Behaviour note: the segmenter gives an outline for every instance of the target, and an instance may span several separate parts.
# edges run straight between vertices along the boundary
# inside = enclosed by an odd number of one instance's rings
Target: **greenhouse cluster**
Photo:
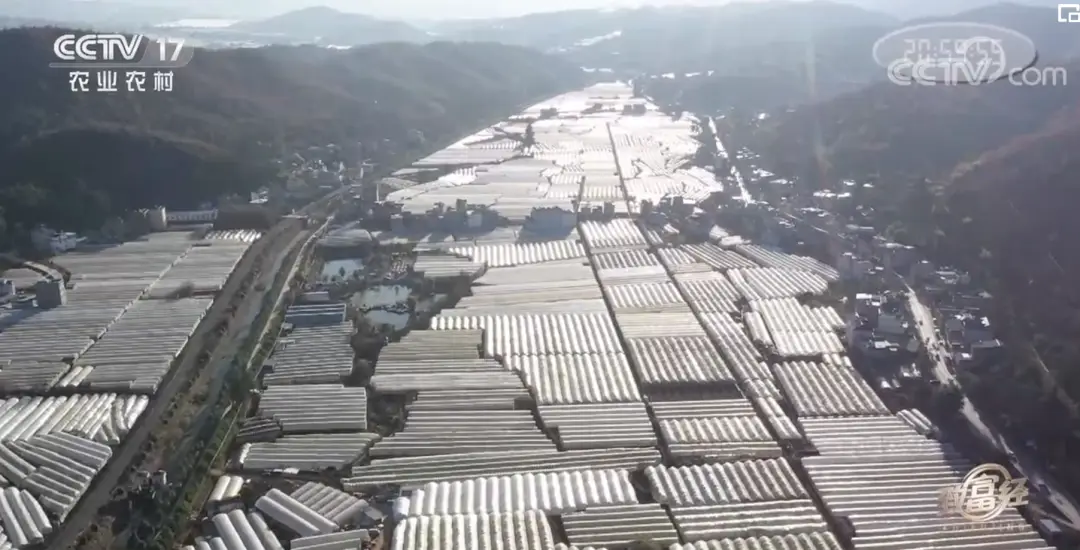
[[[44,273],[34,286],[34,297],[0,308],[0,481],[5,487],[0,496],[1,547],[22,548],[47,543],[50,535],[61,528],[121,446],[125,445],[189,342],[197,338],[197,331],[220,290],[253,241],[261,235],[257,232],[212,232],[181,230],[152,233],[139,239],[114,245],[81,245],[50,260],[70,274],[66,281]]]
[[[254,505],[214,520],[199,544],[221,539],[246,549],[268,523],[278,537],[260,548],[355,548],[357,541],[381,536],[383,547],[398,550],[620,550],[645,539],[671,550],[905,550],[930,547],[1031,550],[1051,547],[1016,513],[1005,519],[1025,528],[997,534],[986,529],[955,529],[956,519],[939,513],[936,491],[956,482],[968,465],[925,415],[914,409],[891,410],[846,354],[843,319],[831,295],[840,275],[824,262],[741,239],[721,226],[687,229],[686,221],[725,185],[687,162],[697,149],[693,116],[664,114],[623,83],[609,83],[550,99],[417,163],[415,170],[442,167],[443,175],[419,185],[397,184],[386,199],[417,215],[461,200],[499,216],[501,226],[480,230],[468,219],[460,233],[385,231],[373,237],[387,246],[415,245],[413,274],[437,288],[452,280],[469,289],[382,346],[369,381],[357,384],[347,352],[349,326],[328,310],[309,326],[291,326],[261,379],[259,411],[244,427],[234,471],[260,492]],[[536,142],[524,147],[506,136],[524,132],[529,125]],[[376,427],[375,418],[393,409],[393,422]]]

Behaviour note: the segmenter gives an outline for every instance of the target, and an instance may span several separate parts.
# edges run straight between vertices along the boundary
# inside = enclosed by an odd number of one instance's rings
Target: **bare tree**
[[[168,294],[168,299],[176,300],[190,297],[194,295],[195,291],[195,285],[190,281],[186,281]]]

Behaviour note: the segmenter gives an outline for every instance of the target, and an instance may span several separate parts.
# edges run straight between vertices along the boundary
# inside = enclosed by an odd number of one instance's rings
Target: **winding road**
[[[963,398],[961,412],[973,428],[1000,450],[1009,456],[1014,467],[1025,477],[1032,492],[1041,492],[1048,502],[1054,506],[1059,513],[1055,518],[1063,527],[1068,527],[1080,532],[1080,506],[1052,480],[1043,475],[1036,460],[1020,446],[1011,446],[1002,435],[984,421],[966,395]],[[954,374],[950,371],[944,359],[946,348],[935,330],[934,318],[931,309],[922,302],[915,291],[907,286],[908,305],[915,322],[915,329],[934,366],[933,375],[943,384],[951,384],[956,382]]]
[[[986,423],[965,394],[960,412],[974,429],[1009,457],[1015,469],[1028,480],[1029,489],[1055,508],[1057,513],[1045,506],[1044,511],[1064,528],[1080,533],[1080,505],[1053,480],[1044,474],[1038,462],[1026,448],[1012,447],[998,431]],[[946,347],[937,334],[932,310],[924,304],[904,278],[895,272],[891,272],[897,283],[906,287],[910,312],[915,322],[915,329],[934,366],[932,375],[943,384],[952,384],[956,382],[955,377],[946,364]],[[817,225],[784,209],[779,205],[774,205],[780,209],[779,215],[795,223],[804,225],[835,238],[839,236],[835,232]],[[719,139],[714,121],[710,120],[714,133]],[[851,250],[855,246],[845,240]]]
[[[1080,505],[1043,472],[1037,461],[1026,448],[1011,446],[997,430],[985,422],[968,397],[964,394],[960,411],[973,428],[999,450],[1011,457],[1014,468],[1027,478],[1030,490],[1034,493],[1042,493],[1046,501],[1057,509],[1057,514],[1050,514],[1063,527],[1080,532]],[[896,280],[906,288],[909,310],[915,323],[916,332],[922,344],[927,351],[933,364],[933,376],[943,384],[954,384],[957,380],[945,361],[947,349],[935,330],[933,311],[923,303],[915,291],[901,275],[892,273]],[[831,233],[796,216],[784,215],[795,222],[805,224],[821,232]]]

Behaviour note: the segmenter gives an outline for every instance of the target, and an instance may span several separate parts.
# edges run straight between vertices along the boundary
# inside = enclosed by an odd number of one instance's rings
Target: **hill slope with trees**
[[[525,103],[582,85],[583,73],[576,67],[525,48],[483,43],[382,44],[345,50],[299,47],[198,51],[190,65],[176,70],[172,92],[72,93],[67,71],[49,68],[54,38],[66,31],[41,28],[0,31],[0,66],[6,74],[20,75],[0,88],[0,194],[7,225],[43,222],[80,230],[129,209],[161,204],[176,208],[188,208],[226,193],[243,193],[266,184],[276,173],[268,161],[313,145],[339,144],[386,166],[471,130],[495,117],[511,114]]]
[[[1080,291],[1075,283],[1080,274],[1080,250],[1075,244],[1075,235],[1080,234],[1080,220],[1075,211],[1080,202],[1080,188],[1075,181],[1080,165],[1080,109],[1076,107],[1060,113],[1040,131],[1019,137],[1000,147],[985,153],[973,162],[960,165],[946,184],[944,201],[957,224],[947,229],[970,250],[975,247],[991,263],[997,284],[1005,291],[1001,297],[1017,329],[1035,341],[1045,362],[1060,372],[1073,399],[1080,404],[1080,372],[1075,367],[1080,358],[1080,347],[1075,338],[1080,332]]]
[[[1005,145],[1013,138],[1039,130],[1062,110],[1076,104],[1080,91],[1072,86],[1022,87],[1003,82],[973,86],[902,86],[886,83],[782,114],[763,124],[753,143],[757,149],[770,151],[781,172],[811,177],[826,168],[833,178],[863,178],[873,174],[893,176],[904,175],[940,178],[947,177],[958,163],[973,161],[985,152]],[[1080,82],[1080,65],[1072,65],[1066,78]]]
[[[1080,370],[1080,348],[1075,339],[1080,330],[1080,293],[1075,282],[1080,276],[1080,251],[1073,240],[1080,227],[1074,211],[1080,200],[1076,178],[1080,162],[1080,63],[1065,64],[1067,85],[1023,87],[1004,82],[975,86],[943,87],[905,87],[883,84],[780,114],[760,124],[742,141],[762,155],[763,167],[785,177],[795,177],[800,193],[839,188],[841,178],[873,182],[873,193],[862,193],[861,204],[873,209],[871,220],[881,231],[917,246],[934,261],[968,270],[995,297],[989,313],[997,334],[1006,344],[1008,359],[981,371],[964,371],[963,389],[987,412],[987,416],[1022,440],[1036,442],[1042,456],[1069,487],[1080,491],[1080,469],[1073,458],[1080,447]]]
[[[968,86],[898,86],[885,81],[885,71],[868,59],[875,32],[851,28],[800,42],[777,43],[758,49],[759,57],[778,61],[701,77],[648,80],[643,91],[661,102],[702,114],[724,114],[720,128],[736,146],[744,145],[761,155],[760,167],[794,181],[795,193],[805,196],[819,190],[846,191],[845,178],[874,184],[869,188],[858,187],[858,202],[867,221],[885,235],[916,246],[933,261],[966,269],[994,298],[989,315],[1009,357],[1001,363],[963,371],[963,389],[995,423],[1024,441],[1034,441],[1056,475],[1080,492],[1080,469],[1073,457],[1080,446],[1080,347],[1075,340],[1080,331],[1080,249],[1075,246],[1080,220],[1073,212],[1080,201],[1076,178],[1080,165],[1080,36],[1048,15],[1047,9],[998,4],[936,21],[968,21],[1005,26],[1031,37],[1040,51],[1038,68],[1061,67],[1065,73],[1048,73],[1057,85],[1019,86],[1006,82]]]
[[[678,103],[685,111],[712,112],[734,108],[759,112],[781,110],[794,106],[815,104],[877,84],[886,84],[887,71],[875,63],[871,54],[876,41],[894,30],[917,23],[976,23],[1006,27],[1031,38],[1038,50],[1041,66],[1059,66],[1080,56],[1080,37],[1073,28],[1047,16],[1049,8],[1004,4],[999,4],[948,16],[905,22],[852,14],[822,21],[809,18],[802,24],[799,19],[789,22],[786,33],[754,32],[770,22],[766,16],[759,21],[746,15],[740,23],[747,31],[729,31],[729,35],[748,39],[715,49],[691,40],[682,42],[683,50],[675,50],[686,60],[708,59],[710,73],[691,76],[650,80],[645,92],[663,103]],[[817,3],[807,3],[802,7],[812,13]],[[678,73],[678,64],[670,71]],[[887,91],[885,85],[876,92]],[[769,15],[764,10],[757,15]]]
[[[1080,164],[1080,112],[1075,108],[1061,111],[1041,130],[1015,138],[959,167],[945,183],[940,200],[948,213],[937,224],[944,236],[938,253],[952,256],[967,266],[975,266],[995,299],[992,313],[997,332],[1006,343],[1007,359],[962,376],[965,390],[993,419],[1019,439],[1034,442],[1049,468],[1075,495],[1080,489],[1080,468],[1075,458],[1080,446],[1080,346],[1075,335],[1080,334],[1080,294],[1076,282],[1080,275],[1080,251],[1074,243],[1080,226],[1075,210],[1080,201],[1080,187],[1075,183]]]
[[[798,181],[804,192],[835,188],[841,178],[875,182],[874,194],[863,194],[875,212],[873,221],[880,229],[903,236],[904,242],[920,246],[935,259],[971,270],[993,287],[991,294],[998,296],[999,326],[1014,331],[1019,341],[1040,341],[1045,363],[1063,373],[1074,373],[1080,352],[1067,335],[1080,330],[1080,297],[1073,282],[1080,276],[1080,256],[1071,238],[1080,228],[1072,211],[1080,201],[1074,175],[1080,164],[1080,89],[1075,86],[1022,87],[1001,81],[990,85],[949,87],[902,87],[885,84],[783,114],[760,125],[753,136],[743,136],[752,149],[762,154],[765,168]],[[1080,83],[1080,63],[1068,64],[1067,81]],[[1067,389],[1080,404],[1080,376]]]

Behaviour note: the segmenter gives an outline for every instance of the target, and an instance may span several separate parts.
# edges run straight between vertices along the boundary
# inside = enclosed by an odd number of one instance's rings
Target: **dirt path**
[[[159,432],[163,415],[175,406],[174,400],[185,386],[198,366],[205,363],[200,360],[206,350],[206,343],[216,341],[213,355],[219,357],[228,352],[235,352],[254,317],[258,312],[269,287],[259,287],[263,291],[258,291],[248,275],[255,271],[259,272],[259,280],[268,277],[272,280],[275,268],[279,267],[288,254],[288,246],[301,231],[297,220],[285,220],[253,245],[235,269],[208,313],[195,332],[188,347],[184,349],[178,362],[167,375],[142,416],[122,443],[115,450],[112,458],[73,511],[53,537],[48,547],[54,549],[73,548],[80,536],[97,516],[99,509],[110,502],[112,489],[120,484],[134,460],[144,448],[150,434]],[[240,290],[247,292],[233,314],[229,311]],[[219,337],[215,333],[222,322],[231,318],[229,329]],[[157,448],[169,448],[165,442],[158,441]]]

